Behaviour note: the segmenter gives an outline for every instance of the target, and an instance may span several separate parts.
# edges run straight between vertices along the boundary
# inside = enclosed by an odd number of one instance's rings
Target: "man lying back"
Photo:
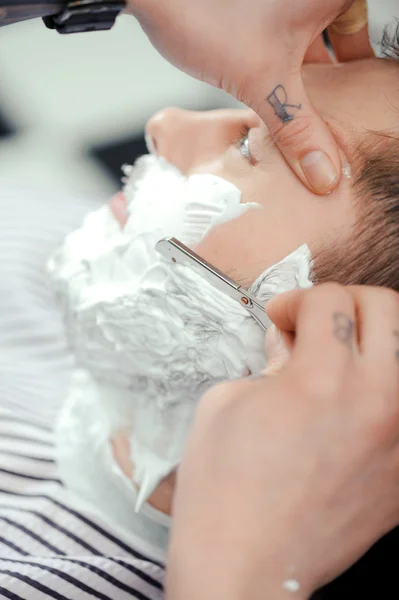
[[[156,253],[155,244],[164,237],[175,236],[203,258],[253,292],[262,303],[283,290],[327,280],[398,287],[394,256],[398,247],[394,160],[396,151],[394,98],[397,65],[376,59],[343,66],[311,66],[304,68],[305,83],[319,111],[323,114],[340,145],[346,178],[338,190],[325,200],[302,187],[272,143],[263,124],[252,111],[214,111],[196,114],[171,108],[156,115],[146,127],[151,147],[160,158],[150,158],[129,169],[124,191],[112,200],[109,208],[89,217],[82,229],[72,234],[50,262],[52,274],[65,305],[69,334],[80,366],[59,424],[59,458],[61,472],[71,488],[102,507],[107,514],[125,527],[138,518],[128,507],[142,508],[145,501],[163,513],[170,513],[175,473],[198,398],[211,386],[221,380],[259,373],[264,368],[263,333],[246,310],[211,286],[196,271],[170,263]],[[115,510],[117,490],[123,490],[125,510]],[[165,524],[165,518],[146,507],[143,514]],[[371,76],[376,85],[368,87]]]
[[[175,474],[199,397],[217,381],[259,373],[264,367],[263,332],[245,308],[212,287],[198,271],[166,261],[153,249],[158,240],[173,235],[263,301],[284,290],[329,280],[399,287],[395,260],[398,250],[397,144],[394,133],[397,120],[395,105],[397,66],[393,61],[367,60],[352,65],[305,67],[303,76],[314,103],[327,121],[340,146],[346,175],[338,189],[326,199],[312,194],[299,183],[273,145],[257,116],[249,110],[194,113],[170,109],[155,116],[146,127],[155,156],[148,157],[126,172],[125,190],[99,211],[88,216],[82,228],[72,233],[50,259],[50,273],[65,312],[66,334],[76,361],[70,389],[63,390],[66,400],[56,429],[56,454],[60,478],[69,490],[68,501],[78,515],[99,521],[125,537],[150,559],[161,560],[166,546]],[[33,477],[26,464],[15,489],[0,482],[8,512],[21,493],[29,496],[24,509],[45,515],[38,507],[41,483]],[[79,526],[69,522],[63,539],[62,554],[82,553]],[[38,336],[36,354],[45,362],[53,359],[48,350],[51,336]],[[13,552],[35,554],[39,551],[21,543]],[[51,370],[49,386],[60,387],[56,368]],[[39,533],[24,522],[25,536]],[[55,491],[45,495],[59,502]],[[93,543],[85,552],[93,556]],[[69,547],[72,536],[80,538]]]

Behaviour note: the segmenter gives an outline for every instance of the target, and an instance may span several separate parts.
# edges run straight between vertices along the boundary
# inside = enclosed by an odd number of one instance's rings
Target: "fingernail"
[[[338,176],[338,174],[335,166],[330,159],[324,152],[317,150],[310,152],[303,157],[300,164],[305,175],[310,185],[317,194],[325,194],[331,191],[332,187]]]

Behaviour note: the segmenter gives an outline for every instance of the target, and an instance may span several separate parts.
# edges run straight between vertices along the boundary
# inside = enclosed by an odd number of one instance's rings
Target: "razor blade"
[[[174,237],[161,239],[154,248],[163,256],[174,263],[187,265],[200,271],[207,281],[220,291],[239,303],[242,307],[246,309],[261,327],[266,331],[271,323],[265,311],[265,306],[261,303],[243,287],[202,258]]]

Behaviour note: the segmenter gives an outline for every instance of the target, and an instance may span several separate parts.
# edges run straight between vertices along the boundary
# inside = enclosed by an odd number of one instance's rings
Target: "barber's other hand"
[[[348,11],[338,17],[328,28],[328,34],[334,53],[334,58],[339,62],[343,62],[374,57],[375,55],[370,43],[369,38],[366,0],[356,0]],[[334,62],[324,43],[322,35],[312,43],[305,56],[305,62]]]
[[[341,177],[341,165],[337,145],[330,131],[311,103],[302,82],[301,69],[307,50],[326,27],[353,4],[354,0],[300,0],[285,2],[274,0],[128,0],[128,11],[137,18],[155,46],[172,63],[195,77],[221,88],[255,110],[264,121],[288,163],[305,185],[318,194],[328,193],[336,187]],[[356,4],[365,5],[366,0],[355,0]]]
[[[383,289],[325,284],[308,291],[290,292],[270,302],[268,313],[285,336],[291,336],[292,356],[277,375],[257,380],[237,381],[215,387],[202,399],[179,473],[168,565],[168,600],[246,600],[308,598],[313,591],[341,573],[363,554],[377,539],[399,522],[399,298],[396,293]],[[300,589],[294,594],[285,588],[300,583]]]

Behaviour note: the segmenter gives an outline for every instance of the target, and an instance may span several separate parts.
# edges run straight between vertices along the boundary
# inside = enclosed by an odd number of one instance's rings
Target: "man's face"
[[[147,132],[153,139],[157,152],[185,173],[214,173],[235,184],[242,192],[242,202],[258,202],[264,209],[260,211],[249,211],[239,218],[214,228],[196,248],[198,254],[234,278],[247,283],[251,282],[269,265],[275,263],[301,244],[308,243],[312,253],[330,246],[344,246],[350,235],[356,218],[351,189],[353,179],[344,178],[338,189],[330,196],[320,197],[309,192],[294,175],[271,140],[265,126],[252,110],[220,110],[204,112],[191,112],[173,108],[162,111],[154,116],[147,125]],[[371,59],[337,66],[329,65],[312,65],[304,67],[303,76],[310,97],[335,136],[341,151],[342,163],[351,165],[354,161],[357,144],[372,136],[371,132],[392,130],[396,123],[395,96],[397,89],[397,66],[387,61]]]
[[[253,111],[211,111],[203,113],[169,109],[159,113],[148,123],[147,132],[152,138],[158,153],[180,169],[184,174],[211,173],[228,180],[242,191],[242,203],[255,202],[261,205],[262,210],[249,210],[238,218],[214,227],[195,248],[198,254],[245,285],[251,282],[270,265],[277,262],[303,243],[307,243],[313,254],[323,248],[344,247],[350,237],[356,217],[352,188],[353,179],[344,178],[336,191],[328,197],[319,197],[308,191],[293,174],[270,139],[266,128]],[[304,80],[311,98],[335,136],[341,151],[343,165],[350,164],[355,177],[359,143],[373,139],[375,132],[391,133],[397,120],[394,104],[396,89],[397,66],[384,61],[368,60],[340,66],[312,65],[304,69]],[[126,438],[117,436],[113,438],[114,455],[130,478],[134,470]],[[162,495],[166,490],[169,500],[173,491],[168,480],[157,489],[162,498],[152,497],[150,501],[163,510],[167,510],[167,503]],[[121,225],[125,220],[123,195],[112,200],[111,207]]]

